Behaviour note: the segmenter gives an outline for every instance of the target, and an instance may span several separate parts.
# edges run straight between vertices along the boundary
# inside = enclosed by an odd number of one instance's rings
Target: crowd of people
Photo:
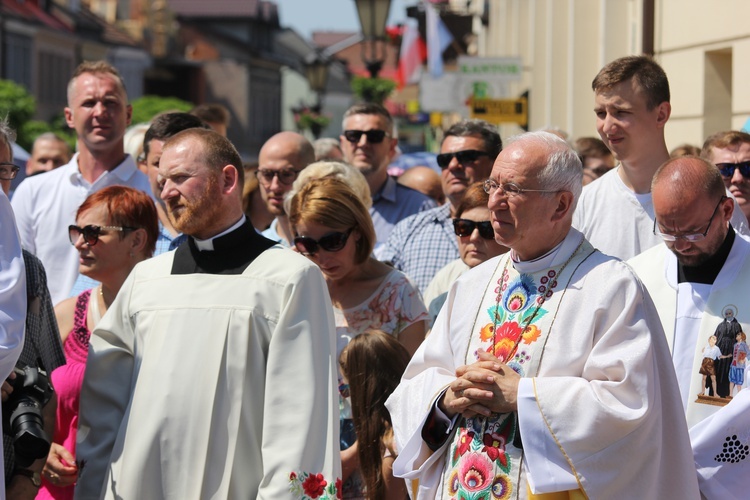
[[[344,114],[342,136],[311,142],[300,133],[281,131],[265,141],[255,163],[245,164],[226,134],[231,118],[220,105],[159,114],[150,123],[128,129],[132,112],[120,73],[107,62],[82,62],[70,79],[65,119],[78,138],[75,155],[53,134],[38,137],[24,179],[8,201],[10,182],[19,171],[12,158],[13,130],[0,122],[0,369],[7,379],[2,386],[5,497],[22,499],[259,498],[329,499],[540,498],[741,498],[750,488],[750,397],[747,335],[750,310],[750,134],[738,131],[715,132],[702,145],[667,149],[664,130],[671,114],[669,82],[660,65],[646,56],[628,56],[609,63],[595,76],[592,85],[597,137],[569,140],[553,128],[502,139],[495,126],[480,120],[461,120],[444,130],[436,170],[416,166],[397,179],[387,171],[397,152],[397,131],[389,111],[377,104],[355,104]],[[18,416],[19,398],[32,398],[36,409]],[[34,430],[33,447],[22,425]]]

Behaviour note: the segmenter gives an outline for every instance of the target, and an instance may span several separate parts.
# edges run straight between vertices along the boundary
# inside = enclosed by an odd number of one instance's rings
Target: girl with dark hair
[[[399,383],[409,361],[410,357],[405,348],[391,336],[379,330],[372,330],[356,336],[342,352],[339,359],[342,373],[349,387],[353,418],[359,445],[358,452],[361,472],[366,488],[366,499],[371,500],[400,500],[408,498],[406,481],[393,476],[392,465],[397,455],[390,416],[384,403]]]

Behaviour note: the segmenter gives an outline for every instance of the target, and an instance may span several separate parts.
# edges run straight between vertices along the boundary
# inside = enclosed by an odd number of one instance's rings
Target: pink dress
[[[92,290],[86,290],[77,297],[75,306],[74,327],[67,337],[63,347],[67,362],[53,371],[51,375],[51,380],[55,390],[57,399],[56,424],[53,441],[63,446],[75,456],[75,452],[80,392],[84,375],[88,350],[90,332],[86,325],[86,321],[90,298]],[[74,486],[60,487],[51,484],[43,477],[41,487],[36,497],[37,500],[60,499],[72,500],[74,496]],[[96,300],[93,300],[94,306],[98,310]]]

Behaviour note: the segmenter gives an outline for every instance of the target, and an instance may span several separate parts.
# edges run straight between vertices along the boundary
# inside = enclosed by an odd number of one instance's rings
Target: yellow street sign
[[[481,119],[494,124],[511,123],[515,123],[524,128],[528,128],[528,100],[525,96],[518,99],[479,99],[473,98],[469,100],[470,114],[471,118]]]

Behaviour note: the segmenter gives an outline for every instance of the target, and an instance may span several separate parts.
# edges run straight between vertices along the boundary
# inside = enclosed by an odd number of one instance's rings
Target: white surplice
[[[741,420],[731,421],[739,414],[750,415],[750,397],[743,391],[729,405],[722,407],[726,400],[711,405],[713,399],[698,399],[698,394],[704,392],[703,377],[699,372],[708,338],[715,334],[718,325],[725,321],[724,312],[729,308],[745,333],[750,333],[750,241],[736,233],[732,247],[722,268],[711,286],[691,283],[678,283],[678,265],[676,256],[663,244],[649,250],[629,261],[649,291],[657,308],[669,344],[682,393],[698,471],[701,491],[707,498],[742,498],[742,496],[724,496],[716,492],[742,491],[750,495],[750,483],[746,471],[750,457],[736,462],[713,459],[720,455],[727,437],[727,428],[741,428]],[[744,431],[735,433],[742,447],[750,447],[750,428],[745,427]]]
[[[340,473],[334,327],[331,302],[320,269],[298,254],[276,245],[260,254],[240,275],[170,274],[175,253],[171,252],[140,263],[129,276],[109,310],[92,334],[81,402],[77,458],[87,460],[76,488],[76,498],[171,499],[272,499],[305,498],[301,482],[311,477],[305,488],[325,493],[317,498],[333,498]]]
[[[530,365],[519,387],[518,417],[524,452],[524,473],[513,487],[513,498],[526,498],[525,475],[538,493],[580,489],[590,498],[698,498],[698,491],[687,431],[668,348],[653,304],[638,279],[626,265],[594,250],[584,241],[585,258],[574,258],[570,264],[573,271],[558,307],[548,313],[556,315],[543,347],[543,357],[534,368]],[[394,465],[394,474],[419,481],[418,499],[451,498],[446,481],[446,456],[452,439],[432,453],[420,435],[436,398],[455,377],[455,369],[477,359],[469,347],[476,333],[475,320],[489,294],[495,295],[493,281],[504,256],[497,257],[463,274],[452,287],[431,334],[412,358],[400,385],[388,401],[400,454]],[[559,249],[542,262],[548,268],[561,265],[574,253],[583,236],[573,228]],[[536,263],[511,264],[531,278],[546,272]],[[460,419],[455,432],[462,433]]]

